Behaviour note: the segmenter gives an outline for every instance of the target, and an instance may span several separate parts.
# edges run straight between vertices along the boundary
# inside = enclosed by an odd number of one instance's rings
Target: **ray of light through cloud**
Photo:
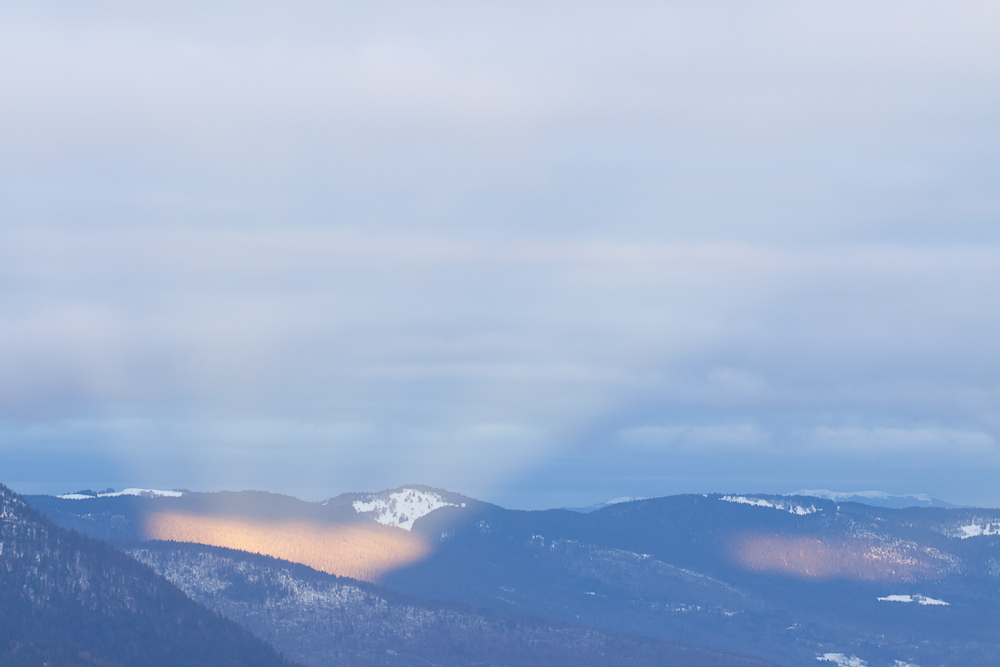
[[[998,504],[1000,281],[1000,128],[1000,47],[994,35],[1000,9],[988,2],[895,2],[799,3],[477,3],[147,3],[7,3],[0,15],[0,261],[0,441],[4,481],[23,491],[62,492],[90,486],[261,488],[313,499],[416,482],[437,485],[518,507],[585,505],[611,497],[711,491],[789,491],[806,487],[929,493],[956,502]]]

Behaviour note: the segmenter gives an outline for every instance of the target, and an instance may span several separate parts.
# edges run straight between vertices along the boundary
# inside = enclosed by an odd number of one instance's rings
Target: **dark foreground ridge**
[[[102,542],[60,528],[28,506],[20,496],[0,484],[0,664],[4,667],[179,667],[291,667],[275,650],[232,622],[199,605],[154,571]]]

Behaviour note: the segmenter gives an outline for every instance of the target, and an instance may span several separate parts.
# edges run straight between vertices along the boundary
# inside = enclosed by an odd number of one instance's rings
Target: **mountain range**
[[[901,509],[911,507],[927,507],[956,508],[960,506],[932,497],[926,494],[909,494],[893,495],[881,491],[841,492],[822,489],[820,490],[802,490],[789,494],[795,496],[808,496],[843,502],[854,502],[882,507]]]
[[[410,486],[377,493],[347,494],[316,503],[260,492],[160,493],[149,490],[27,499],[59,525],[108,541],[163,575],[197,602],[233,620],[301,664],[597,664],[834,664],[882,667],[1000,664],[1000,510],[915,506],[896,509],[810,495],[688,495],[617,502],[586,513],[565,510],[515,511],[438,489]]]

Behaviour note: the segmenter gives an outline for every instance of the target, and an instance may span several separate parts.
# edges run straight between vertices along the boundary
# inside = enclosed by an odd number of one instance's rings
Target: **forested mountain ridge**
[[[41,515],[8,487],[0,485],[0,665],[7,667],[35,667],[46,664],[67,667],[290,667],[272,648],[232,622],[198,605],[172,584],[146,566],[102,542],[63,529]]]
[[[757,655],[789,666],[809,663],[830,653],[869,667],[948,665],[994,667],[1000,663],[1000,510],[981,508],[886,508],[805,496],[697,494],[620,502],[587,514],[564,510],[516,511],[428,487],[405,487],[371,494],[346,494],[318,504],[260,492],[206,494],[186,493],[181,497],[107,497],[79,500],[37,496],[29,499],[61,524],[115,540],[126,549],[149,543],[151,527],[165,515],[176,518],[176,540],[234,547],[312,564],[316,552],[347,543],[326,571],[346,575],[345,563],[377,583],[383,600],[389,590],[423,601],[436,600],[567,624],[670,641],[686,641],[736,653]],[[352,566],[349,556],[361,561],[371,555],[381,560]],[[227,531],[202,530],[217,521]],[[219,545],[233,535],[243,535],[240,541]],[[182,582],[183,568],[175,568],[174,580]],[[220,598],[211,604],[221,611],[225,604]],[[290,600],[280,590],[274,600]]]
[[[563,666],[586,667],[629,665],[636,667],[777,667],[769,661],[694,645],[563,623],[501,611],[477,609],[465,605],[418,599],[388,591],[368,583],[329,575],[298,564],[234,550],[190,544],[151,542],[130,548],[128,552],[166,576],[197,601],[232,618],[307,667],[325,667],[329,665],[416,667],[425,665],[547,667]]]
[[[514,511],[484,505],[464,512],[444,507],[416,524],[414,530],[440,542],[428,558],[387,574],[381,585],[415,596],[429,595],[495,609],[519,609],[554,620],[572,620],[604,628],[688,641],[761,655],[793,666],[831,654],[862,667],[883,667],[943,665],[989,667],[1000,664],[1000,588],[1000,510],[984,508],[949,509],[918,507],[894,509],[814,498],[761,495],[691,494],[618,503],[585,515],[564,510]]]

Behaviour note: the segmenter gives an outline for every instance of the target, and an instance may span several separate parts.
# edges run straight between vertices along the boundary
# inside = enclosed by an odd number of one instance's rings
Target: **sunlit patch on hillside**
[[[430,545],[418,535],[393,528],[364,525],[337,525],[303,521],[251,521],[239,518],[213,517],[174,512],[156,512],[145,518],[145,538],[195,543],[241,550],[270,556],[302,564],[331,574],[375,582],[386,572],[420,561],[430,555]]]
[[[740,535],[731,542],[730,556],[740,566],[750,571],[781,574],[807,579],[847,579],[861,581],[915,581],[935,578],[949,571],[955,565],[947,555],[925,549],[921,550],[914,544],[902,541],[883,543],[858,539],[828,539],[800,536],[781,536],[753,533]]]

